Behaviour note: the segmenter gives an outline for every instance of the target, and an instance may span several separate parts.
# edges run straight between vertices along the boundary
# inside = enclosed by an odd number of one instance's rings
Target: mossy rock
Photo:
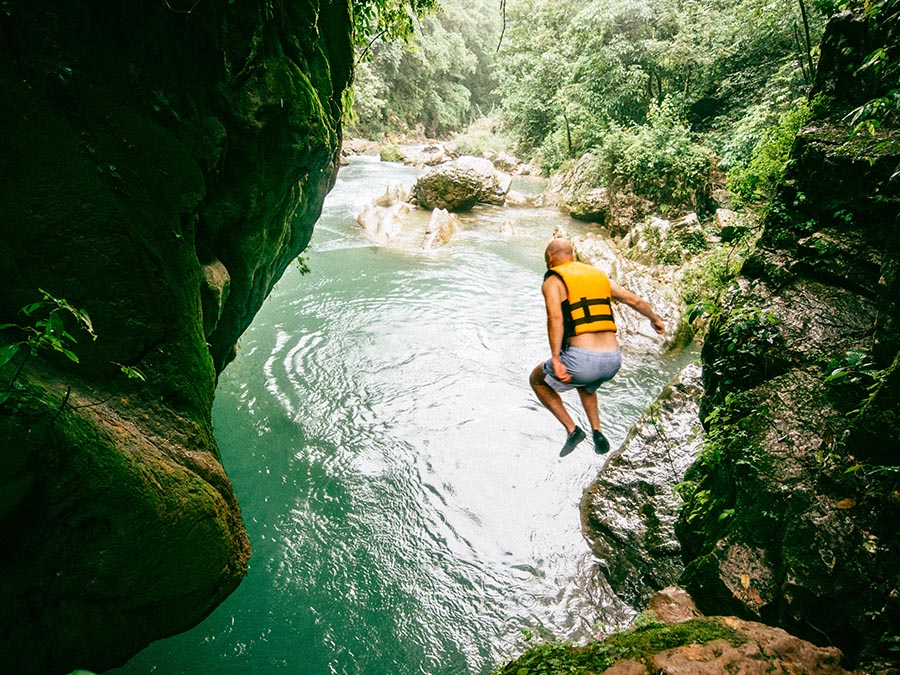
[[[730,617],[702,617],[680,623],[666,624],[653,623],[609,636],[604,639],[581,646],[549,643],[532,647],[522,656],[496,670],[495,675],[600,675],[605,672],[632,675],[648,675],[665,672],[783,672],[816,673],[820,675],[848,675],[841,665],[841,654],[836,648],[820,648],[794,637],[779,629]]]
[[[38,299],[41,288],[91,315],[97,341],[77,337],[78,365],[36,354],[16,382],[27,387],[0,406],[0,534],[18,554],[0,563],[4,583],[0,614],[0,662],[20,673],[67,672],[76,666],[102,670],[120,664],[150,642],[199,623],[236,585],[245,571],[249,553],[236,499],[219,460],[210,417],[217,377],[234,355],[235,346],[278,279],[307,244],[337,172],[343,95],[351,76],[353,57],[349,3],[325,2],[284,3],[271,13],[256,4],[211,0],[184,14],[163,3],[133,7],[88,0],[78,3],[7,3],[2,10],[4,49],[0,57],[0,124],[6,132],[0,140],[0,324],[22,324],[20,308]],[[121,366],[143,373],[144,381],[126,379]],[[0,347],[18,338],[2,332]]]

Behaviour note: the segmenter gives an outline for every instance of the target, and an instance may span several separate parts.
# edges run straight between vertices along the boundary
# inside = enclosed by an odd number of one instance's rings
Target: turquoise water
[[[526,381],[529,372],[548,352],[540,290],[544,248],[558,222],[578,228],[553,210],[483,208],[463,217],[463,230],[446,246],[432,253],[420,250],[426,215],[393,246],[376,246],[362,234],[354,216],[394,178],[412,185],[416,170],[361,157],[344,169],[327,201],[308,255],[311,274],[289,269],[242,338],[237,357],[221,377],[213,413],[223,460],[239,498],[254,551],[249,573],[237,591],[195,630],[155,643],[115,674],[145,673],[441,675],[483,673],[525,649],[527,635],[579,641],[627,622],[634,612],[617,601],[598,574],[580,532],[578,501],[603,464],[587,442],[565,460],[557,456],[565,433],[535,399]],[[624,439],[628,428],[682,364],[683,358],[656,359],[627,353],[619,376],[601,389],[601,420],[614,447]],[[516,233],[500,233],[506,220]]]

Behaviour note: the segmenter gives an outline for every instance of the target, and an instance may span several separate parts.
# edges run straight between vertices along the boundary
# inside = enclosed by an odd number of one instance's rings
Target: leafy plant
[[[733,166],[728,172],[727,177],[728,188],[743,202],[754,202],[770,196],[776,184],[783,176],[792,144],[800,128],[811,119],[810,107],[805,100],[798,100],[786,111],[781,115],[776,124],[765,129],[754,148],[749,162]]]
[[[311,269],[309,263],[309,255],[305,252],[297,256],[294,261],[297,268],[301,275],[307,275],[311,273]]]
[[[367,49],[377,40],[408,40],[414,32],[416,20],[437,9],[439,0],[352,0],[351,7],[354,24],[354,33],[357,44]]]
[[[38,289],[43,299],[25,306],[19,312],[24,318],[32,320],[32,324],[0,324],[0,330],[18,332],[19,339],[0,348],[0,369],[12,363],[18,358],[19,362],[7,388],[12,389],[29,358],[41,353],[58,354],[75,363],[80,360],[73,350],[78,340],[66,329],[65,317],[69,317],[95,341],[97,337],[88,313],[71,305],[67,300],[55,296],[42,289]]]
[[[720,245],[712,249],[710,253],[699,258],[693,263],[685,267],[679,285],[681,295],[687,306],[687,319],[692,323],[715,314],[721,306],[721,298],[730,285],[737,277],[745,260],[752,250],[759,233],[748,226],[730,245]]]
[[[722,311],[715,315],[710,326],[711,339],[707,340],[704,357],[716,379],[708,384],[707,396],[714,401],[720,385],[726,390],[737,391],[748,389],[778,374],[787,362],[788,355],[779,327],[781,321],[776,315],[759,307],[743,306],[735,309]]]
[[[825,383],[834,383],[846,381],[856,384],[862,383],[868,385],[874,384],[882,371],[875,364],[870,352],[865,350],[849,350],[839,357],[831,359],[825,367],[826,375],[824,379]]]
[[[667,97],[661,104],[652,103],[648,111],[646,124],[631,128],[615,127],[605,138],[600,153],[605,166],[608,187],[616,191],[629,190],[658,204],[662,212],[689,209],[702,213],[708,211],[711,187],[711,152],[697,141],[682,118],[680,105],[673,98]]]

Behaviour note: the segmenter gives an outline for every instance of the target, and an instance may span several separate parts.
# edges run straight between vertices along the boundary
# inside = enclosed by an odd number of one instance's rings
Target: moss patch
[[[745,636],[724,624],[720,618],[700,618],[683,623],[667,625],[651,625],[612,635],[603,641],[581,646],[574,646],[563,643],[546,643],[531,648],[519,658],[504,665],[495,671],[495,675],[584,675],[600,673],[621,660],[633,660],[645,662],[658,653],[686,645],[705,644],[718,640],[725,640],[733,646],[738,646],[748,641]]]

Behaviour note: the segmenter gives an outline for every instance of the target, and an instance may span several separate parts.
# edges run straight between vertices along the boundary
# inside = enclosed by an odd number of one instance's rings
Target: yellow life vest
[[[617,330],[611,306],[611,293],[609,279],[604,272],[590,265],[573,261],[568,261],[552,268],[546,273],[545,278],[552,274],[559,276],[566,285],[568,297],[563,301],[562,306],[565,328],[565,337],[571,337],[577,334]]]

